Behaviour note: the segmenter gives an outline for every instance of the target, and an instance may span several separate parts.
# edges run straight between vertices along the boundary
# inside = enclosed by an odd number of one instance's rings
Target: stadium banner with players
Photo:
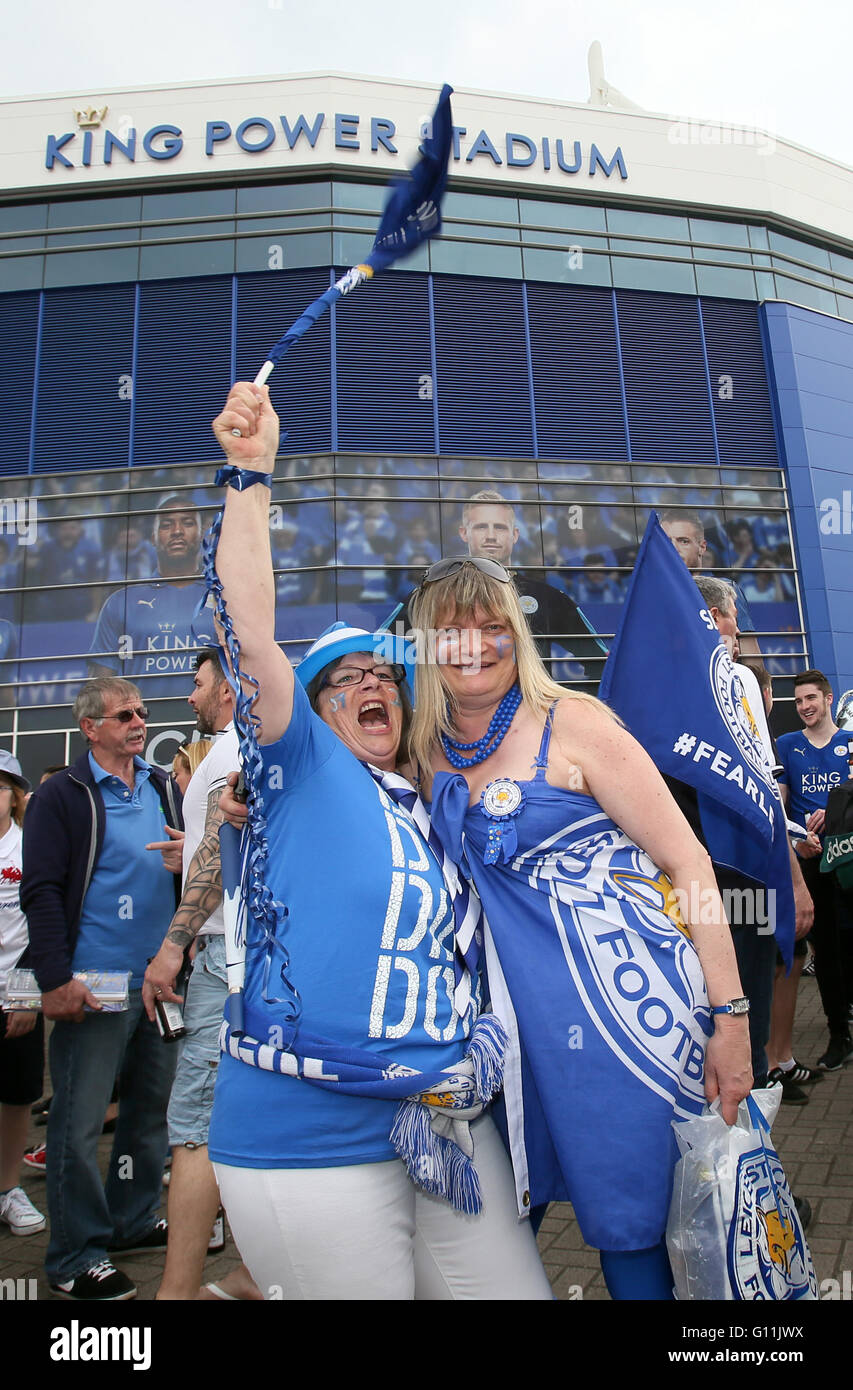
[[[661,771],[696,789],[703,831],[712,860],[775,890],[773,924],[780,951],[790,965],[794,933],[794,909],[785,818],[779,792],[738,674],[700,592],[654,514],[649,517],[619,625],[602,678],[599,695],[618,713]]]

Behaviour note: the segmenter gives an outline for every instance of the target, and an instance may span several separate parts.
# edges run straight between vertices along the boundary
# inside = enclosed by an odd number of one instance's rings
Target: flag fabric
[[[618,630],[602,678],[599,695],[617,712],[662,772],[692,786],[697,793],[703,832],[712,860],[774,890],[767,898],[764,917],[755,914],[759,927],[770,917],[782,955],[790,966],[794,936],[794,907],[785,816],[779,791],[735,667],[699,591],[655,515],[651,516],[639,551]]]
[[[264,384],[274,368],[296,342],[312,327],[334,302],[396,261],[409,255],[441,230],[441,202],[446,186],[452,138],[451,86],[445,84],[419,150],[420,157],[415,167],[404,176],[392,182],[373,247],[365,262],[353,267],[310,305],[271,348],[267,360],[256,378],[256,384]]]

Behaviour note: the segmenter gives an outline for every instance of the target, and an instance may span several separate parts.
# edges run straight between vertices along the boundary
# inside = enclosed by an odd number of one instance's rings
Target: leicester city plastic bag
[[[754,1092],[739,1105],[737,1122],[730,1128],[723,1119],[717,1101],[698,1118],[673,1124],[681,1156],[675,1166],[673,1193],[667,1228],[667,1244],[678,1300],[809,1300],[818,1298],[814,1266],[782,1165],[768,1137],[781,1100],[781,1086]]]

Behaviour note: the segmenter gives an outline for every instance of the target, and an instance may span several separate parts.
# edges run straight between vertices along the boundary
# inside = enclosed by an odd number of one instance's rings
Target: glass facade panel
[[[272,212],[288,212],[292,209],[328,207],[331,201],[331,184],[325,180],[301,183],[260,185],[256,187],[238,187],[236,209],[237,213]]]
[[[139,253],[136,247],[120,250],[86,251],[50,255],[45,258],[44,288],[112,282],[135,281],[138,275]]]
[[[337,182],[333,181],[331,187],[332,207],[337,208],[345,208],[381,212],[388,195],[388,186]]]
[[[612,284],[610,258],[605,255],[590,254],[580,246],[577,251],[535,250],[525,247],[523,253],[524,276],[526,280],[552,281],[607,286]]]
[[[749,230],[746,224],[735,223],[690,217],[689,221],[690,233],[694,241],[716,245],[743,247],[750,247]]]
[[[268,236],[238,240],[236,247],[236,271],[256,271],[328,265],[332,263],[332,238],[328,233],[300,234],[275,234],[271,232]]]
[[[608,230],[613,233],[652,238],[659,237],[679,241],[690,242],[688,218],[662,214],[648,213],[618,209],[607,209]]]
[[[549,202],[520,199],[519,204],[521,222],[530,226],[589,231],[606,231],[606,222],[604,208],[583,205],[569,201]]]
[[[832,315],[837,314],[837,304],[834,292],[798,280],[794,280],[777,273],[775,278],[777,295],[779,298],[810,307]]]
[[[429,245],[430,265],[433,272],[459,275],[490,276],[520,279],[522,274],[521,253],[519,248],[493,246],[486,244],[455,243],[442,238]]]
[[[445,196],[442,209],[444,219],[474,219],[478,221],[518,224],[518,200],[514,197],[505,197],[449,191]]]
[[[139,256],[139,279],[151,279],[185,277],[233,273],[235,266],[235,243],[231,239],[222,241],[195,240],[186,244],[143,245]],[[184,232],[191,232],[191,228],[184,228]]]
[[[829,253],[824,249],[796,239],[791,238],[770,229],[769,236],[769,242],[771,250],[779,252],[788,257],[807,262],[824,269],[830,269]]]
[[[742,299],[757,299],[757,293],[754,274],[751,270],[723,267],[695,265],[697,290],[700,295]]]
[[[696,292],[694,269],[691,264],[680,264],[663,260],[655,261],[638,258],[614,258],[612,265],[614,287],[648,290],[658,290],[673,293],[692,294]]]
[[[42,287],[44,267],[44,258],[40,256],[25,257],[10,259],[0,259],[0,292],[12,292],[30,289],[38,289]]]

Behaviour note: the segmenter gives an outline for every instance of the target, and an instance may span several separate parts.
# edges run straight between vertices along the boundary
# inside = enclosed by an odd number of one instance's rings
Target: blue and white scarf
[[[487,1014],[476,1019],[465,1056],[451,1068],[426,1072],[385,1060],[372,1053],[309,1035],[301,1027],[287,1049],[254,1039],[234,1014],[232,995],[220,1036],[221,1050],[240,1062],[308,1081],[321,1088],[354,1095],[400,1101],[389,1137],[413,1180],[425,1190],[448,1200],[462,1212],[477,1213],[481,1208],[480,1186],[472,1160],[473,1144],[468,1127],[502,1085],[506,1034],[497,1017]],[[476,1010],[478,999],[478,969],[483,937],[481,902],[442,847],[420,796],[402,776],[368,767],[379,788],[406,810],[438,859],[455,917],[454,1005],[461,1018]],[[226,902],[237,902],[242,895],[238,884],[226,882],[226,868],[223,860],[223,888]]]

